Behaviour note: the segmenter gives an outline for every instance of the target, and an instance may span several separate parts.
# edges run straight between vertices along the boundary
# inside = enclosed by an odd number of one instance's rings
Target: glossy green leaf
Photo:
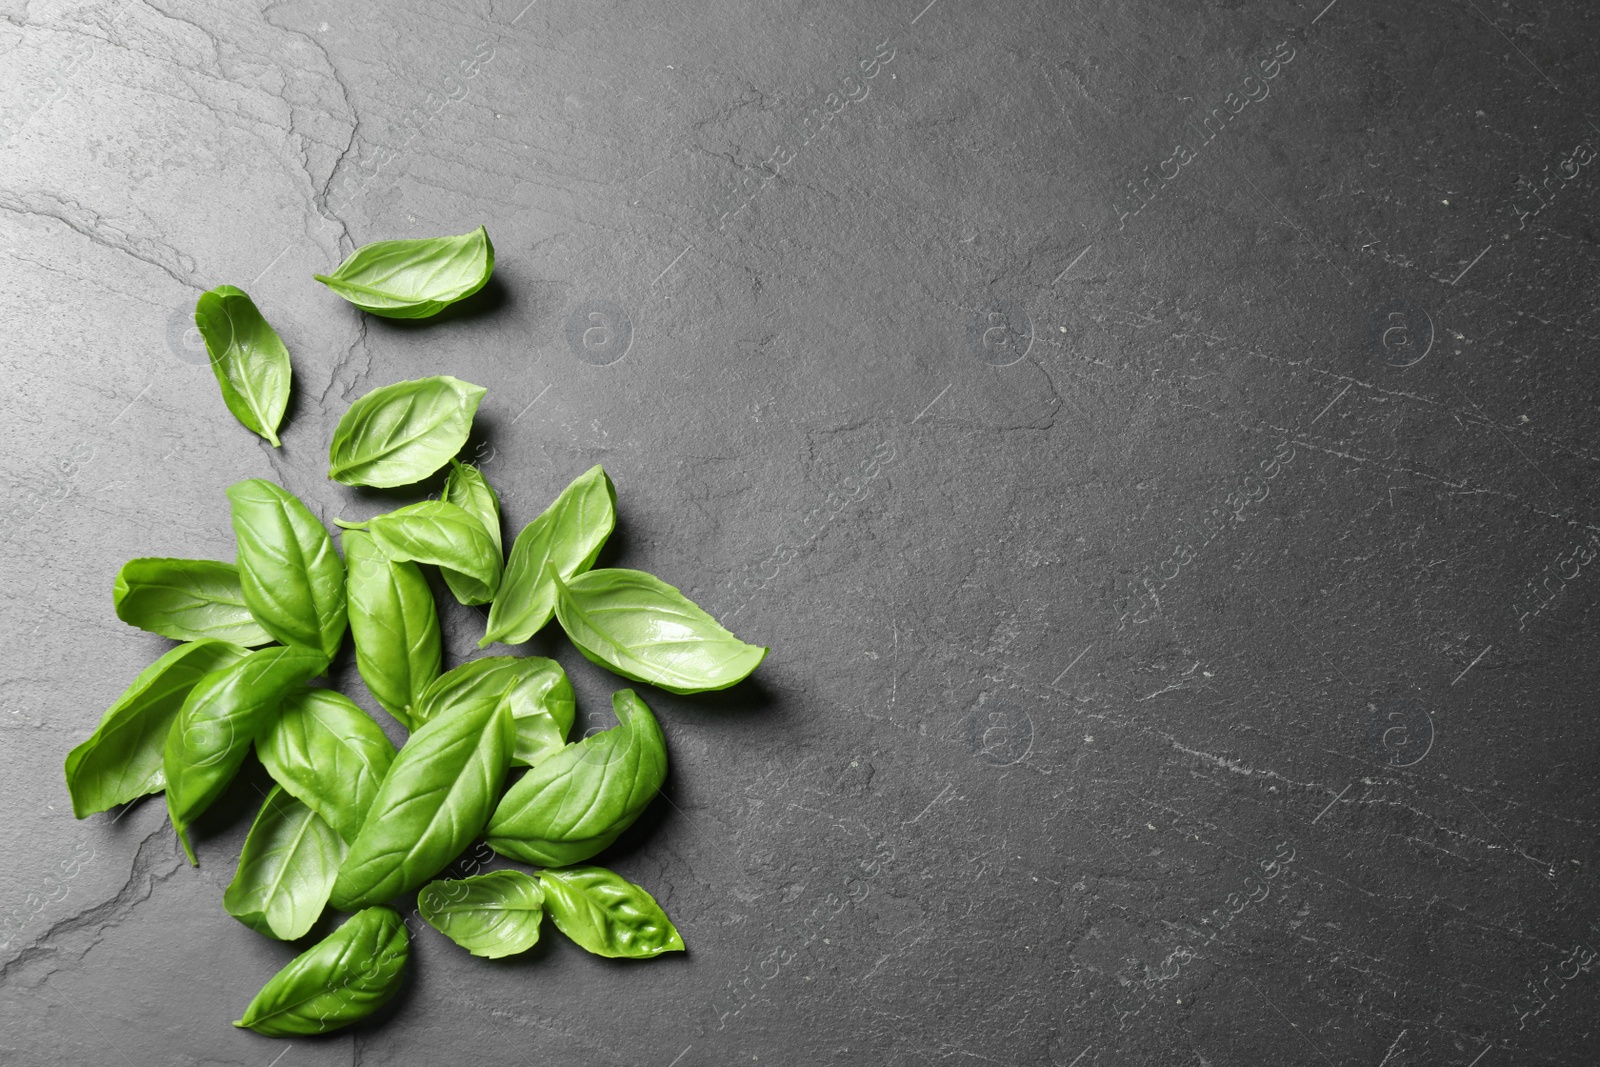
[[[501,579],[502,563],[500,554],[481,522],[459,506],[443,501],[423,501],[377,517],[363,524],[337,523],[348,529],[365,529],[388,559],[431,564],[440,567],[458,601],[468,605],[485,603],[492,599]]]
[[[484,526],[499,551],[503,552],[499,497],[479,468],[451,459],[451,472],[447,477],[442,497],[445,501],[456,504],[478,519]]]
[[[141,558],[128,561],[117,574],[113,593],[115,613],[121,620],[133,626],[177,641],[219,640],[245,646],[257,646],[269,643],[274,639],[257,623],[245,602],[236,566],[220,561],[155,558]]]
[[[528,640],[551,619],[555,609],[555,582],[547,572],[551,566],[564,581],[590,569],[615,526],[615,489],[603,468],[597,464],[573,481],[544,512],[524,528],[516,538],[479,647],[483,648],[495,641],[516,645]]]
[[[409,937],[400,914],[387,907],[372,907],[359,912],[322,941],[294,959],[264,986],[234,1025],[274,1037],[308,1036],[327,1032],[360,1020],[376,1011],[398,991],[409,952]]]
[[[204,676],[232,665],[248,654],[244,647],[211,640],[182,645],[167,652],[139,675],[104,715],[93,734],[69,753],[65,762],[65,776],[75,815],[81,818],[166,788],[163,757],[170,728],[190,691]]]
[[[483,828],[494,808],[510,761],[515,727],[508,707],[484,702],[464,706],[420,726],[396,757],[339,872],[331,898],[332,905],[346,911],[382,902],[419,888],[457,856]]]
[[[393,487],[413,484],[436,472],[460,451],[470,433],[473,417],[487,389],[447,375],[404,381],[374,389],[353,403],[339,422],[330,445],[328,478],[347,485]]]
[[[311,807],[346,841],[354,840],[395,756],[394,746],[373,719],[345,695],[326,688],[297,688],[282,699],[279,713],[256,738],[257,753],[271,776],[292,795]]]
[[[589,952],[611,958],[650,958],[672,951],[683,951],[685,946],[676,928],[648,891],[603,868],[586,866],[538,872],[545,895],[545,906],[559,930]]]
[[[269,791],[246,839],[236,875],[223,894],[223,904],[228,913],[259,933],[282,940],[294,940],[304,936],[321,916],[347,846],[316,812],[279,786]]]
[[[366,531],[347,530],[342,534],[348,575],[349,626],[355,644],[357,666],[363,681],[381,706],[409,730],[415,727],[410,709],[427,686],[439,675],[441,667],[441,636],[438,612],[430,586],[416,563],[389,560]]]
[[[222,285],[199,296],[194,318],[227,407],[244,426],[279,447],[277,432],[286,407],[291,387],[291,366],[288,351],[247,294],[234,286]]]
[[[567,583],[557,578],[557,614],[565,632],[587,659],[632,680],[650,683],[674,693],[685,694],[724,689],[744,679],[763,661],[769,649],[740,641],[674,587],[643,571],[605,568],[580,574]]]
[[[618,724],[540,761],[507,791],[489,822],[485,835],[490,846],[502,855],[531,864],[557,866],[581,862],[606,848],[643,812],[666,779],[667,755],[660,727],[647,706],[630,689],[614,693],[613,704]]]
[[[559,662],[543,657],[487,657],[467,662],[440,676],[422,695],[413,708],[413,717],[419,725],[469,705],[487,701],[505,703],[510,709],[515,722],[514,764],[531,764],[564,747],[575,716],[575,697],[569,681]]]
[[[327,669],[327,658],[314,649],[275,646],[252,652],[232,664],[206,675],[190,690],[168,732],[163,758],[169,816],[191,863],[196,862],[186,834],[189,826],[227,786],[259,733],[269,724],[285,694]]]
[[[347,621],[344,567],[325,528],[301,501],[281,487],[260,479],[249,479],[230,486],[227,491],[232,507],[232,522],[238,547],[238,567],[245,601],[261,626],[281,643],[319,650],[330,660],[341,644]]]
[[[427,318],[484,287],[494,267],[494,250],[483,226],[461,236],[420,239],[385,240],[364,245],[351,254],[331,275],[314,275],[332,291],[360,309],[384,317],[410,319]]]
[[[542,915],[543,892],[537,879],[519,871],[501,870],[457,880],[433,881],[418,892],[418,908],[422,918],[437,930],[474,955],[485,958],[501,958],[525,951],[537,943]]]

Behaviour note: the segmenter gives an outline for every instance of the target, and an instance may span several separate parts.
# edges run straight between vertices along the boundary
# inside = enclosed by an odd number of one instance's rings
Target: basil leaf
[[[468,705],[420,726],[398,753],[341,868],[330,899],[334,907],[349,911],[416,890],[454,859],[481,830],[494,808],[509,762],[513,741],[513,723],[509,710],[497,702]]]
[[[458,708],[486,701],[507,704],[515,721],[513,764],[531,764],[564,747],[575,716],[575,698],[569,680],[558,662],[544,657],[487,657],[465,663],[440,676],[422,695],[413,708],[413,716],[418,725],[451,713]]]
[[[475,412],[487,390],[447,375],[398,382],[372,390],[352,404],[337,426],[330,445],[328,478],[343,484],[355,486],[392,487],[414,484],[434,473],[462,448],[469,434]]]
[[[261,626],[281,643],[318,650],[330,660],[341,644],[347,621],[344,567],[325,528],[298,498],[287,491],[265,480],[249,479],[230,486],[227,491],[232,507],[232,522],[238,546],[238,568],[245,601]]]
[[[667,755],[660,727],[647,706],[630,690],[618,691],[612,699],[619,726],[592,735],[539,762],[507,791],[489,822],[485,835],[491,848],[505,856],[531,864],[559,866],[580,862],[608,847],[646,808],[667,777]]]
[[[539,872],[547,909],[559,930],[591,953],[612,958],[652,958],[668,951],[684,951],[684,943],[670,920],[647,891],[604,868],[587,866]]]
[[[319,943],[295,958],[264,986],[234,1025],[274,1037],[313,1035],[331,1031],[372,1014],[399,990],[401,975],[409,954],[409,939],[403,919],[392,908],[376,907],[361,911]]]
[[[234,286],[222,285],[199,296],[194,318],[227,407],[243,425],[277,447],[281,444],[276,433],[286,407],[291,385],[291,366],[288,351],[247,294]]]
[[[360,309],[384,317],[407,319],[429,318],[447,306],[476,292],[486,284],[494,267],[494,250],[483,226],[461,236],[420,239],[385,240],[358,247],[331,275],[313,275],[332,291]]]
[[[228,913],[259,933],[282,940],[294,940],[304,936],[321,915],[346,848],[345,843],[316,812],[278,785],[267,795],[245,841],[236,875],[223,894],[223,904]]]
[[[724,689],[744,679],[763,661],[769,649],[740,641],[675,588],[645,572],[623,569],[607,569],[584,572],[566,583],[557,577],[556,613],[564,630],[587,659],[632,680],[650,683],[674,693],[685,694]]]
[[[315,810],[346,842],[354,839],[395,756],[395,748],[381,729],[359,706],[342,694],[326,688],[302,688],[291,692],[281,701],[280,712],[256,739],[256,752],[273,779],[295,797]]]
[[[528,640],[551,619],[555,608],[555,583],[546,571],[553,566],[558,575],[567,580],[590,568],[615,526],[615,489],[603,468],[597,464],[573,481],[543,513],[523,528],[516,538],[479,647],[483,648],[495,641],[516,645]]]
[[[538,941],[544,895],[537,880],[521,871],[501,870],[457,880],[442,880],[429,883],[418,893],[418,911],[427,923],[473,955],[489,959],[501,958],[526,951]]]
[[[273,638],[256,622],[244,600],[237,568],[232,563],[204,560],[142,558],[128,561],[117,574],[113,592],[114,608],[119,619],[142,630],[180,641],[219,640],[245,646],[270,644]]]
[[[348,529],[365,529],[373,538],[381,552],[390,560],[419,562],[439,566],[458,602],[469,605],[486,603],[492,599],[501,581],[502,569],[501,555],[480,521],[457,505],[442,501],[423,501],[377,517],[363,524],[349,524],[336,520],[337,524]]]
[[[447,476],[442,498],[461,507],[481,522],[493,541],[497,550],[503,553],[499,501],[498,495],[478,468],[451,459],[451,473]]]
[[[166,795],[170,818],[191,864],[197,864],[186,833],[190,824],[223,791],[243,760],[258,733],[267,725],[286,693],[325,670],[329,660],[319,652],[302,648],[275,646],[249,653],[234,663],[204,676],[189,692],[169,730],[163,754],[163,769],[167,780]]]
[[[245,648],[223,642],[209,640],[182,645],[169,651],[144,670],[105,713],[93,735],[70,751],[65,760],[65,776],[75,815],[79,819],[165,788],[163,755],[170,728],[191,689],[206,675],[234,664],[248,654]]]
[[[439,619],[433,593],[416,563],[389,560],[365,531],[347,530],[342,534],[348,572],[349,627],[355,644],[357,666],[363,680],[380,706],[409,730],[415,728],[410,709],[425,688],[439,675],[441,667],[441,636]]]

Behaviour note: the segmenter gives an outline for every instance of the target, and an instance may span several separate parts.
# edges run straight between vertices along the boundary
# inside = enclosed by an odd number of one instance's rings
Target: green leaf
[[[660,727],[646,705],[630,690],[621,690],[612,697],[619,726],[592,735],[537,763],[507,791],[489,822],[485,836],[491,848],[505,856],[530,864],[559,866],[580,862],[608,847],[646,808],[666,779],[667,755]]]
[[[221,640],[244,646],[257,646],[271,643],[273,638],[256,622],[244,600],[238,570],[232,563],[204,560],[142,558],[128,561],[120,570],[113,585],[114,608],[119,619],[138,628],[178,641]]]
[[[257,433],[276,447],[280,444],[277,431],[286,407],[291,385],[291,366],[288,351],[247,294],[233,286],[223,285],[202,294],[197,301],[195,320],[227,407],[245,427]]]
[[[583,866],[560,870],[543,870],[538,873],[545,893],[545,905],[559,930],[589,952],[611,958],[651,958],[670,951],[683,951],[685,946],[676,928],[646,890],[601,867]]]
[[[163,758],[169,816],[191,863],[196,863],[186,834],[189,826],[227,786],[259,733],[267,726],[286,693],[327,669],[328,659],[315,649],[275,646],[250,653],[232,664],[207,674],[189,691],[167,734]]]
[[[325,528],[295,495],[267,481],[252,478],[230,486],[227,491],[232,507],[232,522],[238,547],[238,565],[245,602],[260,625],[281,643],[319,650],[330,660],[341,644],[347,621],[344,567]]]
[[[527,951],[538,941],[544,895],[537,880],[521,871],[501,870],[462,879],[429,882],[418,894],[418,910],[427,923],[475,956],[494,959]]]
[[[499,500],[498,495],[478,468],[452,459],[451,464],[452,469],[445,483],[442,499],[461,507],[480,521],[492,538],[497,551],[503,552]]]
[[[339,422],[330,445],[328,478],[353,486],[393,487],[413,484],[436,472],[465,445],[476,410],[487,390],[447,375],[399,382],[374,389],[353,403]]]
[[[246,838],[236,875],[223,894],[223,904],[228,913],[259,933],[282,940],[294,940],[304,936],[321,915],[347,846],[316,812],[279,786],[270,790]]]
[[[326,688],[300,688],[289,693],[281,702],[280,712],[256,738],[256,752],[273,779],[295,797],[315,810],[346,842],[355,838],[394,758],[396,749],[379,726],[359,707],[345,695]]]
[[[544,657],[487,657],[467,662],[440,676],[422,695],[413,707],[413,718],[418,725],[454,712],[458,708],[486,701],[508,705],[515,721],[514,764],[531,764],[563,748],[575,717],[575,698],[569,680],[558,662]]]
[[[271,1037],[308,1036],[332,1031],[372,1014],[397,993],[409,950],[409,939],[403,919],[392,908],[374,907],[359,912],[322,941],[294,959],[264,986],[234,1025]]]
[[[209,640],[182,645],[169,651],[144,670],[105,713],[93,734],[69,753],[65,762],[65,776],[75,815],[81,818],[166,788],[163,757],[169,730],[191,689],[206,675],[236,663],[248,654],[245,647]]]
[[[769,649],[741,642],[674,587],[643,571],[605,568],[580,574],[568,583],[556,578],[556,611],[563,629],[586,658],[631,680],[650,683],[674,693],[685,694],[724,689],[744,679],[763,661]]]
[[[341,868],[330,900],[335,908],[350,910],[385,901],[419,888],[458,855],[482,829],[493,810],[508,768],[514,739],[514,723],[507,707],[486,702],[468,705],[424,724],[414,733],[396,757]]]
[[[555,608],[555,582],[548,572],[551,567],[564,581],[590,569],[615,526],[615,489],[603,468],[597,464],[573,481],[544,512],[524,528],[516,538],[479,647],[483,648],[496,641],[514,645],[528,640],[551,619]]]
[[[342,534],[348,572],[349,627],[355,644],[357,666],[363,681],[381,706],[409,730],[415,728],[411,710],[425,688],[439,675],[441,667],[441,638],[439,618],[432,591],[417,563],[391,561],[365,531],[347,530]]]
[[[484,227],[460,236],[419,239],[385,240],[358,247],[331,275],[313,275],[332,291],[360,309],[384,317],[407,319],[427,318],[484,287],[494,267],[494,250]]]
[[[391,560],[425,563],[440,567],[457,600],[466,606],[491,601],[501,581],[502,561],[500,553],[479,520],[457,505],[442,501],[424,501],[369,520],[364,526],[383,554]]]

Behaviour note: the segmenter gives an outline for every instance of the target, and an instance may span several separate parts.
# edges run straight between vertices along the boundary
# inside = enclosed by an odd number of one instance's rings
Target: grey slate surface
[[[1596,96],[1600,11],[1567,2],[875,2],[225,4],[172,0],[0,3],[0,373],[4,383],[0,726],[0,1062],[22,1064],[906,1064],[1503,1066],[1600,1063],[1595,689],[1597,241]],[[620,490],[622,528],[607,559],[657,572],[773,653],[753,682],[709,698],[646,692],[666,728],[674,767],[664,797],[606,861],[657,893],[690,952],[638,966],[596,960],[552,934],[529,958],[486,963],[419,929],[408,988],[379,1020],[325,1039],[274,1042],[227,1025],[294,949],[254,935],[220,908],[263,775],[248,772],[200,827],[198,871],[181,861],[159,800],[77,823],[61,782],[62,757],[166,641],[124,628],[110,612],[111,577],[127,557],[233,555],[223,487],[247,476],[279,480],[325,517],[375,514],[394,497],[343,490],[323,478],[326,440],[348,402],[379,383],[446,372],[489,387],[472,451],[502,495],[511,534],[583,468],[604,462]],[[493,285],[464,309],[420,326],[362,317],[310,279],[366,240],[462,232],[484,222],[500,254]],[[199,291],[224,282],[250,290],[292,351],[297,388],[279,452],[232,421],[186,325]],[[587,723],[603,723],[613,681],[549,633],[530,644],[567,664]],[[482,619],[445,601],[451,663],[474,655]],[[347,657],[334,676],[371,708]]]

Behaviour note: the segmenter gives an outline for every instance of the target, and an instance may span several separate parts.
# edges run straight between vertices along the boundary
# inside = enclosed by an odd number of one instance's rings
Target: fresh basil
[[[485,958],[501,958],[526,951],[538,941],[544,895],[537,880],[521,871],[501,870],[457,880],[433,881],[418,892],[418,911],[427,923],[473,955]]]
[[[480,521],[459,506],[443,501],[429,500],[406,506],[362,523],[335,522],[345,529],[366,530],[388,559],[432,564],[440,568],[458,602],[468,605],[488,603],[494,596],[502,577],[502,557]]]
[[[277,433],[286,407],[291,385],[291,365],[287,349],[248,295],[234,286],[222,285],[199,296],[194,318],[227,407],[243,425],[276,446],[281,445]]]
[[[543,657],[487,657],[465,663],[440,676],[423,694],[414,707],[414,719],[419,724],[449,714],[460,707],[488,701],[508,705],[516,725],[512,764],[529,765],[564,747],[575,716],[575,697],[570,683],[559,662]]]
[[[623,569],[590,570],[566,582],[556,578],[556,611],[562,627],[583,655],[593,662],[634,681],[650,683],[674,693],[685,694],[724,689],[744,679],[763,661],[769,649],[740,641],[674,587],[645,572]]]
[[[360,309],[384,317],[408,319],[427,318],[484,287],[494,267],[494,249],[483,226],[461,236],[420,239],[385,240],[364,245],[348,256],[331,275],[313,275],[332,291]]]
[[[523,528],[516,538],[479,647],[483,648],[496,641],[514,645],[528,640],[551,619],[555,609],[555,582],[547,572],[551,567],[565,581],[590,568],[615,527],[615,488],[603,468],[597,464],[573,481],[543,513]]]
[[[274,640],[255,620],[244,600],[237,568],[231,563],[205,560],[142,558],[128,561],[117,574],[113,592],[114,611],[121,620],[136,627],[177,641],[221,640],[244,646],[260,646]]]
[[[497,550],[503,552],[499,497],[479,468],[451,459],[451,472],[447,477],[442,496],[445,501],[456,504],[478,519],[484,526],[494,543]]]
[[[259,757],[273,779],[295,797],[315,810],[346,842],[355,838],[395,756],[394,746],[372,718],[345,695],[325,688],[300,688],[283,697],[278,715],[265,727],[255,742]]]
[[[294,959],[264,986],[234,1025],[271,1037],[308,1036],[332,1031],[372,1014],[396,994],[409,953],[409,938],[401,915],[386,906],[363,909],[322,941]]]
[[[106,712],[92,735],[69,752],[65,762],[65,776],[75,815],[80,819],[166,788],[163,757],[169,730],[190,691],[205,676],[232,665],[248,654],[244,647],[208,639],[173,648],[144,670]]]
[[[230,486],[227,491],[232,507],[232,523],[238,547],[238,565],[244,600],[261,626],[281,643],[315,649],[331,660],[342,640],[347,621],[344,568],[326,529],[300,500],[284,489],[260,479],[249,479]]]
[[[483,828],[494,808],[509,763],[514,740],[514,722],[504,704],[485,702],[466,706],[422,725],[399,751],[341,868],[330,900],[334,907],[349,910],[383,902],[420,887],[454,859]]]
[[[275,646],[249,653],[238,661],[204,676],[188,693],[169,730],[163,754],[167,804],[171,822],[192,865],[196,862],[187,834],[188,826],[224,790],[257,737],[288,692],[326,669],[328,661],[320,652],[306,648]]]
[[[590,952],[604,957],[645,959],[686,948],[679,933],[651,895],[642,888],[603,868],[585,866],[539,872],[546,908],[559,931]]]
[[[267,795],[245,841],[236,875],[223,894],[224,909],[255,931],[284,941],[304,937],[321,915],[346,849],[344,841],[313,809],[277,785]]]
[[[581,862],[608,847],[646,808],[666,779],[667,755],[660,727],[647,706],[630,690],[621,690],[612,697],[619,726],[592,735],[540,761],[508,790],[495,810],[485,833],[489,846],[503,855],[530,864],[558,866]]]
[[[347,530],[342,534],[348,573],[349,628],[355,644],[357,669],[372,695],[385,710],[409,730],[415,727],[411,710],[421,693],[441,672],[441,633],[437,608],[428,582],[416,563],[390,560],[365,531]]]
[[[393,383],[370,391],[351,405],[339,422],[330,445],[328,478],[352,486],[393,487],[413,484],[436,472],[465,445],[476,410],[487,390],[449,375]]]

